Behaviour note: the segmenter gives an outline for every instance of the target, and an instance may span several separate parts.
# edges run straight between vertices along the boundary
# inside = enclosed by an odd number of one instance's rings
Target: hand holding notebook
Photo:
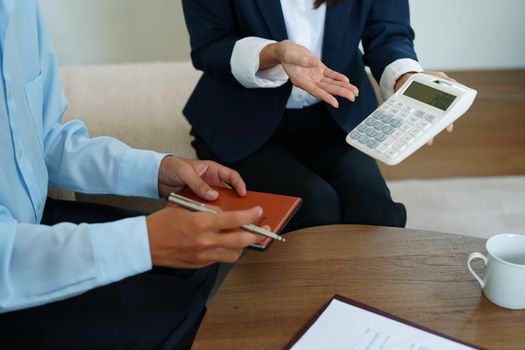
[[[263,232],[259,232],[261,226],[269,226],[271,231],[276,234],[280,232],[299,207],[302,201],[301,198],[289,196],[267,193],[251,191],[247,192],[246,196],[241,197],[232,189],[220,187],[213,187],[220,194],[217,200],[206,202],[193,193],[189,188],[185,188],[176,194],[198,203],[201,204],[202,208],[211,208],[215,207],[225,211],[228,210],[243,210],[258,206],[262,208],[264,213],[261,219],[255,223],[258,226],[250,225],[246,225],[250,227],[242,227],[252,232],[258,233],[278,239],[275,235],[267,234]],[[267,249],[272,241],[272,238],[266,238],[257,244],[250,247],[261,251]],[[194,210],[201,210],[198,208],[194,208],[190,206],[185,206]],[[171,198],[176,202],[176,195]],[[178,204],[185,204],[180,202]]]

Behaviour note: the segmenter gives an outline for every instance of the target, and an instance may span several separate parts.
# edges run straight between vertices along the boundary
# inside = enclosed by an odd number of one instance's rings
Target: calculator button
[[[377,110],[373,112],[370,116],[374,118],[377,118],[381,116],[382,114],[382,112],[378,110]]]
[[[364,124],[368,126],[373,126],[373,124],[374,124],[376,120],[372,117],[369,117],[364,120]],[[361,125],[363,125],[362,123]]]
[[[395,128],[398,128],[402,123],[403,122],[399,119],[395,119],[395,118],[390,121],[390,125]]]
[[[402,109],[405,105],[405,104],[401,102],[398,102],[394,104],[395,107],[399,109]]]
[[[373,119],[374,121],[377,120],[381,120],[381,118],[386,114],[382,112],[380,112],[372,117],[375,119]]]
[[[373,137],[379,132],[375,130],[376,129],[370,128],[366,131],[366,135],[370,137]]]
[[[403,112],[399,113],[397,117],[404,120],[405,119],[407,119],[409,115],[409,113],[405,111],[401,111]]]
[[[392,108],[389,110],[389,114],[393,115],[394,116],[400,113],[400,110],[396,108]]]
[[[416,127],[415,127],[408,131],[410,132],[407,132],[411,135],[415,137],[417,137],[422,134],[423,131],[420,129]]]
[[[375,141],[377,140],[372,139],[368,139],[368,142],[367,140],[366,144],[368,147],[373,149],[377,147],[379,143],[379,142]]]
[[[393,134],[392,133],[392,137],[397,138],[395,139],[400,139],[404,134],[403,132],[399,130],[395,130]],[[377,135],[376,138],[377,140]]]
[[[412,126],[409,124],[405,124],[407,123],[403,124],[398,128],[402,131],[406,132],[411,129]]]
[[[424,119],[428,120],[426,121],[434,122],[437,118],[436,116],[427,114],[424,117]]]
[[[390,147],[390,144],[388,144],[380,143],[376,148],[377,151],[381,153],[382,153]]]
[[[419,122],[420,120],[419,118],[414,116],[410,116],[407,120],[408,123],[415,124]]]
[[[388,125],[383,128],[382,132],[387,135],[391,135],[394,131],[394,128]]]
[[[358,131],[354,130],[351,132],[350,133],[350,137],[355,140],[357,140],[359,138],[360,134]]]
[[[431,124],[427,121],[425,120],[423,120],[416,124],[417,127],[422,129],[425,130],[429,128],[430,128]]]
[[[387,146],[387,148],[389,147],[397,141],[397,140],[391,137],[389,137],[384,141],[381,143]]]
[[[383,123],[388,123],[392,118],[391,116],[387,114],[383,114],[382,118],[381,116],[381,121],[385,122]]]
[[[360,124],[357,128],[358,131],[362,133],[365,133],[368,129],[368,127],[366,125]]]
[[[396,157],[399,153],[397,150],[390,148],[392,149],[390,149],[385,152],[385,156],[389,157],[387,158],[392,158]]]
[[[400,140],[405,143],[408,144],[412,143],[414,141],[414,137],[413,137],[410,135],[407,135],[403,136]]]
[[[415,115],[420,118],[423,118],[425,116],[425,112],[420,110],[416,110],[414,113],[414,115]]]
[[[358,140],[359,142],[365,144],[368,139],[368,137],[367,136],[362,134],[362,136],[361,134]]]
[[[407,146],[404,142],[396,142],[396,143],[392,145],[392,148],[400,152],[401,152],[408,147]]]
[[[384,140],[388,137],[380,132],[377,132],[375,136],[375,139],[380,142],[384,141]]]
[[[373,126],[376,130],[380,131],[385,127],[385,123],[384,125],[381,121],[376,121]]]
[[[410,106],[406,105],[408,106],[403,107],[403,110],[410,113],[414,111],[414,108]]]

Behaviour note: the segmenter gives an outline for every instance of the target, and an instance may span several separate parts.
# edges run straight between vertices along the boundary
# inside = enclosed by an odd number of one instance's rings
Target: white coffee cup
[[[469,270],[479,283],[486,297],[494,303],[502,307],[510,309],[525,309],[525,235],[513,234],[499,234],[488,239],[486,246],[488,257],[478,252],[475,252],[469,255],[467,265]],[[485,265],[485,271],[482,279],[471,267],[471,262],[475,259],[480,259],[484,261]]]

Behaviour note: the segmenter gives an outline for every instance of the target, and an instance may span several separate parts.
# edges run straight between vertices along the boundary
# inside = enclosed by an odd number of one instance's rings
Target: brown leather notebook
[[[245,197],[238,196],[234,190],[228,188],[218,187],[213,187],[219,194],[218,200],[212,201],[205,201],[192,192],[187,186],[178,193],[178,194],[197,201],[226,210],[240,210],[249,209],[256,206],[260,206],[263,210],[263,216],[259,221],[254,223],[259,226],[270,225],[270,231],[279,234],[299,207],[303,199],[297,197],[252,191],[248,191]],[[267,249],[273,240],[269,238],[265,238],[258,243],[250,247],[259,250],[263,250]]]

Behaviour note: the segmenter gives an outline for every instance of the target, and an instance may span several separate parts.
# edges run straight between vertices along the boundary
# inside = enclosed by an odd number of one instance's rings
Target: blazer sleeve
[[[240,85],[233,75],[231,71],[230,61],[235,43],[243,38],[236,33],[235,16],[233,9],[233,4],[231,0],[183,0],[182,2],[185,19],[190,38],[191,52],[191,57],[194,67],[208,74],[224,78],[237,85]]]
[[[362,39],[364,51],[364,61],[366,65],[370,67],[373,75],[379,82],[386,66],[399,59],[409,58],[417,61],[417,57],[413,47],[414,32],[410,25],[410,17],[408,0],[373,0],[371,6],[365,26]]]

